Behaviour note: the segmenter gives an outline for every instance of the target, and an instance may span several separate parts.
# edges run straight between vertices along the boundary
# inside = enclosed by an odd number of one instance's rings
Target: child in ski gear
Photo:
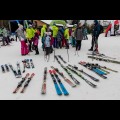
[[[39,34],[36,32],[35,34],[34,41],[33,41],[36,53],[35,55],[38,55],[39,54],[38,47]]]
[[[44,52],[44,47],[45,35],[46,30],[47,26],[45,25],[44,24],[41,30],[41,34],[42,46]]]
[[[69,49],[69,30],[67,26],[65,28],[64,35],[65,41],[66,49]]]
[[[51,50],[51,36],[50,38],[51,32],[46,32],[45,35],[45,41],[44,42],[46,54],[46,59],[48,55],[48,61],[50,56]]]
[[[23,30],[23,26],[19,24],[19,27],[16,31],[18,37],[20,42],[21,42],[21,55],[27,55],[29,53],[29,49],[28,49],[26,37]]]
[[[80,50],[81,49],[81,45],[83,38],[83,29],[81,23],[79,23],[76,29],[74,34],[76,41],[76,51]]]
[[[97,20],[94,20],[94,24],[92,32],[92,45],[90,50],[89,48],[89,51],[93,51],[94,50],[97,54],[98,52],[98,38],[100,34],[100,26]],[[94,47],[95,44],[95,49],[93,49]]]

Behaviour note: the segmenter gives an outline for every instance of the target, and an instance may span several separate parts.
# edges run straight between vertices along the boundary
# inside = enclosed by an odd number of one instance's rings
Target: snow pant
[[[70,44],[72,44],[72,36],[69,37]]]
[[[67,49],[69,49],[69,40],[65,39],[65,44]]]
[[[34,45],[34,48],[37,55],[39,53],[38,48],[38,46],[36,45]]]
[[[88,40],[88,39],[87,35],[84,35],[83,38],[83,40]]]
[[[98,37],[94,36],[92,36],[92,44],[91,48],[93,51],[94,47],[95,45],[95,51],[98,51]]]
[[[47,47],[45,48],[46,52],[46,56],[50,54],[51,52],[51,47]]]
[[[29,53],[29,49],[25,41],[21,41],[21,55],[27,55]]]
[[[61,41],[57,41],[57,48],[62,48],[62,41],[60,40]]]
[[[76,41],[75,38],[72,37],[72,44],[71,42],[72,46],[74,46],[76,45]]]
[[[65,39],[63,37],[62,42],[62,47],[66,46],[65,45]]]
[[[28,40],[29,42],[29,50],[32,51],[32,40]]]
[[[81,48],[81,46],[82,40],[76,40],[76,51],[80,50]]]
[[[45,39],[46,38],[42,37],[42,47],[44,52],[45,47],[44,44]]]
[[[53,47],[56,48],[57,48],[58,44],[57,38],[55,36],[54,38]]]

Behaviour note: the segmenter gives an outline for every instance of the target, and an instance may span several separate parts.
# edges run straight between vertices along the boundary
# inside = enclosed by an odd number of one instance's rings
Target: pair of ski
[[[79,85],[80,83],[70,72],[64,65],[62,65],[60,61],[59,61],[57,56],[55,56],[55,58],[60,65],[70,77],[72,79],[76,85]]]
[[[92,52],[93,53],[87,53],[87,55],[98,56],[99,57],[112,59],[117,59],[109,56],[104,55],[106,54]]]
[[[22,76],[22,74],[20,68],[20,63],[17,62],[17,68],[18,74],[11,64],[9,64],[9,66],[13,72],[16,78],[21,78]]]
[[[94,59],[100,61],[102,61],[110,63],[120,64],[120,61],[113,60],[109,59],[106,59],[98,57],[92,56],[88,56],[88,58]]]
[[[33,72],[30,77],[29,76],[30,74],[28,72],[24,78],[22,78],[22,80],[18,84],[17,88],[13,91],[14,94],[16,94],[19,90],[22,87],[23,83],[25,82],[24,86],[20,93],[24,93],[28,86],[29,86],[29,84],[34,76],[35,74]],[[29,79],[26,81],[27,78]],[[28,77],[29,77],[29,78]],[[25,81],[26,81],[26,82]]]
[[[100,71],[100,70],[95,68],[88,63],[84,62],[81,61],[79,64],[92,71],[104,79],[108,79],[107,78],[106,76],[103,75],[107,75],[102,71]]]
[[[3,73],[8,72],[10,71],[8,65],[6,63],[5,65],[1,65],[1,68]]]
[[[64,86],[57,74],[57,75],[55,70],[49,70],[49,73],[50,73],[52,79],[56,90],[56,92],[60,97],[62,94],[64,94],[65,96],[68,96],[70,94],[68,92]],[[58,83],[60,84],[58,85]],[[60,88],[62,88],[60,89]],[[60,86],[60,87],[59,86]],[[61,91],[62,90],[62,91]],[[62,93],[63,92],[63,93]]]
[[[22,61],[23,63],[23,68],[24,66],[23,73],[25,73],[25,68],[26,68],[30,69],[32,66],[32,69],[35,68],[34,64],[32,59],[26,59]]]
[[[67,73],[76,84],[79,85],[81,83],[70,73],[73,72],[74,73],[80,77],[88,84],[92,87],[94,88],[98,87],[96,85],[86,79],[80,74],[74,70],[67,66],[68,67],[63,66],[59,60],[58,60],[57,56],[55,57],[57,61],[61,66]],[[71,71],[71,72],[70,72],[70,71]]]
[[[103,71],[109,74],[110,72],[107,71],[107,70],[117,73],[118,71],[112,69],[105,66],[102,66],[98,64],[88,63],[95,67],[102,70]]]

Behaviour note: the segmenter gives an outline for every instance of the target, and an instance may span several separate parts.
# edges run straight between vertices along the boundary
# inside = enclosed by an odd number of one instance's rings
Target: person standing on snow
[[[53,35],[54,40],[53,47],[56,48],[57,48],[58,44],[57,40],[58,28],[55,23],[54,23],[52,27]]]
[[[100,34],[100,25],[97,20],[94,20],[94,26],[92,32],[92,45],[90,49],[89,50],[89,51],[93,51],[97,53],[99,53],[98,48],[98,38]],[[95,44],[95,48],[94,50],[94,46]]]
[[[26,38],[28,39],[29,43],[29,48],[30,52],[34,52],[32,50],[32,42],[34,35],[35,32],[34,31],[32,27],[32,25],[28,25],[30,26],[26,29]]]
[[[75,48],[76,42],[74,34],[75,30],[72,30],[72,35],[71,33],[72,39],[72,44],[71,42],[73,48],[74,46]]]
[[[65,26],[64,36],[65,40],[66,49],[69,49],[69,30],[67,26]]]
[[[81,45],[83,38],[83,30],[82,25],[83,24],[79,23],[76,29],[74,34],[76,41],[76,51],[77,51],[81,49]]]
[[[62,27],[59,27],[58,34],[57,33],[57,38],[58,46],[56,47],[61,48],[62,48],[62,44],[63,34]]]
[[[27,40],[25,34],[24,33],[23,26],[19,24],[18,26],[20,27],[15,31],[17,35],[19,40],[21,43],[21,55],[27,55],[29,52],[27,44]]]
[[[41,30],[41,38],[43,51],[44,51],[44,47],[45,35],[47,26],[45,25],[44,24]]]
[[[3,45],[1,46],[5,46],[5,41],[8,46],[9,44],[7,37],[8,33],[7,35],[7,30],[4,26],[2,31],[3,39]]]

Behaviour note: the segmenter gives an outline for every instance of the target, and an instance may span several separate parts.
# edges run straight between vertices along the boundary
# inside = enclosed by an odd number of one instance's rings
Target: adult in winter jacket
[[[58,46],[56,47],[60,48],[58,47],[62,48],[62,42],[63,36],[63,32],[61,27],[59,27],[58,34],[57,33],[57,38]]]
[[[47,26],[45,25],[44,24],[41,30],[41,34],[42,46],[44,52],[44,47],[45,35]]]
[[[2,47],[3,46],[5,46],[5,42],[6,42],[8,46],[9,44],[7,37],[7,29],[3,27],[2,33],[3,37],[3,41],[2,39],[3,43]]]
[[[79,23],[76,29],[74,34],[76,41],[76,51],[80,50],[81,49],[81,45],[83,38],[83,29],[81,23]]]
[[[32,50],[32,41],[35,34],[35,32],[33,28],[32,29],[32,25],[28,25],[30,26],[26,29],[26,38],[28,39],[29,43],[29,48],[30,52],[34,52]]]
[[[58,28],[55,23],[52,27],[53,34],[54,42],[53,44],[54,48],[57,48],[58,45],[57,40]]]
[[[94,24],[92,32],[92,45],[90,49],[88,50],[91,51],[96,51],[94,52],[98,53],[98,38],[100,34],[100,25],[97,20],[94,20]],[[94,48],[95,45],[95,50]]]
[[[66,49],[69,49],[69,30],[67,26],[65,28],[64,35],[65,41]]]
[[[19,27],[16,31],[18,37],[20,42],[21,42],[21,55],[27,55],[29,53],[29,49],[28,49],[26,37],[24,33],[23,26],[21,25],[19,25]]]

